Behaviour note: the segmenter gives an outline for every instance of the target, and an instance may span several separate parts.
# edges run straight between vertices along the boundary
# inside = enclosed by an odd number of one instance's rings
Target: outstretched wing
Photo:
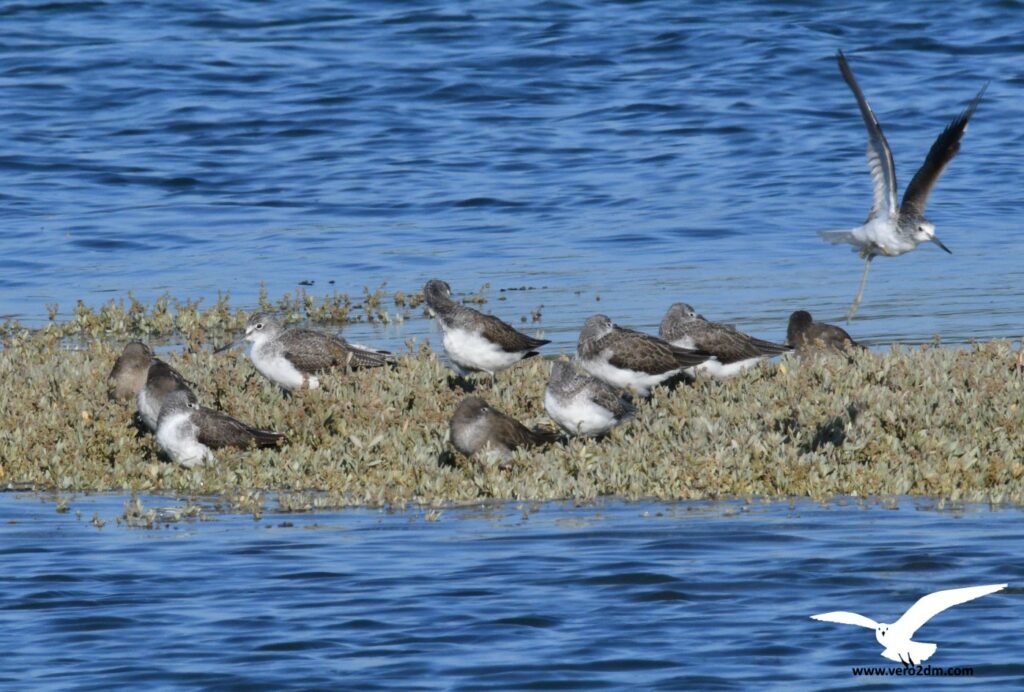
[[[947,590],[932,593],[921,598],[896,622],[891,626],[891,631],[898,631],[900,635],[908,639],[912,637],[917,630],[935,615],[949,608],[1004,589],[1008,584],[989,585]]]
[[[868,133],[867,157],[874,184],[874,200],[868,219],[874,218],[881,212],[889,216],[897,214],[897,200],[895,168],[891,150],[883,133],[881,126],[863,94],[843,54],[840,50],[837,57],[840,70],[844,79],[856,98]]]
[[[854,625],[870,629],[876,629],[879,623],[859,614],[846,611],[834,611],[830,612],[811,616],[811,619],[842,624]]]
[[[901,214],[923,215],[930,192],[946,167],[960,149],[960,141],[968,124],[987,88],[987,83],[981,89],[965,110],[947,126],[934,142],[924,162],[912,179],[905,192],[901,207]]]

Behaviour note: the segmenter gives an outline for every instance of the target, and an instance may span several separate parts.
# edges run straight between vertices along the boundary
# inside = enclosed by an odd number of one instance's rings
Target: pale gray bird
[[[688,368],[701,364],[711,358],[711,354],[698,350],[677,347],[657,337],[617,326],[605,315],[594,315],[586,321],[578,339],[577,354],[581,366],[593,376],[615,387],[634,390],[641,396],[648,396],[651,388],[678,375]]]
[[[459,304],[452,300],[450,286],[442,280],[434,279],[427,282],[424,288],[424,298],[435,314],[443,334],[443,346],[449,359],[461,373],[484,372],[494,375],[521,360],[538,355],[536,349],[551,342],[523,334],[498,318]]]
[[[596,378],[580,374],[571,363],[564,361],[554,361],[549,381],[545,391],[545,410],[558,425],[572,436],[600,436],[632,417],[635,409],[628,394]]]
[[[791,314],[788,325],[786,342],[800,354],[823,350],[849,351],[866,350],[864,346],[858,343],[842,328],[830,324],[814,321],[810,313],[806,311],[800,310]]]
[[[177,389],[167,395],[160,413],[156,435],[156,446],[174,462],[186,467],[191,467],[213,459],[212,450],[227,447],[246,448],[253,446],[262,448],[275,447],[286,441],[284,434],[255,428],[219,411],[203,407],[188,398],[186,392]]]
[[[531,430],[513,418],[491,407],[479,396],[468,396],[461,401],[450,420],[450,439],[455,448],[468,457],[491,461],[497,460],[502,467],[508,462],[514,450],[520,447],[532,447],[557,441],[560,437],[555,431],[536,428]]]
[[[279,319],[267,313],[256,313],[248,320],[244,339],[252,343],[250,357],[255,367],[270,380],[289,392],[304,386],[314,390],[319,387],[318,375],[333,368],[344,367],[355,369],[378,367],[395,361],[389,352],[349,343],[343,338],[313,330],[296,328],[286,328]]]
[[[670,307],[661,323],[659,332],[662,339],[678,347],[702,350],[715,356],[694,368],[705,373],[718,380],[729,378],[755,365],[760,361],[793,350],[789,347],[756,338],[739,331],[733,326],[707,320],[696,312],[689,304],[675,303]]]
[[[866,261],[859,290],[847,314],[847,321],[853,318],[862,299],[871,262],[875,256],[898,256],[914,250],[921,243],[931,241],[951,255],[950,250],[935,236],[935,225],[924,217],[925,207],[933,187],[960,147],[960,141],[987,87],[983,86],[964,111],[952,121],[934,142],[925,160],[905,190],[901,205],[897,205],[897,186],[893,156],[880,124],[862,92],[843,54],[840,50],[837,55],[840,72],[855,96],[868,133],[867,157],[874,184],[873,204],[863,225],[851,230],[819,232],[823,238],[832,244],[849,243]]]

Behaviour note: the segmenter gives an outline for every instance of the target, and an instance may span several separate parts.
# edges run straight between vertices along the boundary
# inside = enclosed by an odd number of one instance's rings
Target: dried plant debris
[[[570,499],[585,503],[599,496],[668,499],[921,495],[960,501],[1024,503],[1024,378],[1014,375],[1018,354],[1006,340],[960,349],[927,347],[858,354],[856,358],[786,356],[724,383],[701,378],[673,389],[655,387],[649,399],[638,401],[634,419],[600,439],[575,438],[538,448],[514,450],[508,468],[452,461],[447,425],[464,392],[446,385],[449,374],[439,357],[424,346],[398,355],[396,368],[325,372],[318,390],[299,389],[290,396],[258,375],[241,350],[214,355],[212,334],[239,333],[249,314],[228,308],[226,299],[203,311],[194,303],[114,306],[95,312],[82,309],[73,320],[34,331],[9,326],[0,351],[0,414],[0,486],[63,493],[106,491],[144,495],[212,496],[231,509],[260,513],[269,497],[283,509],[300,510],[356,505],[441,507],[481,501]],[[133,403],[107,399],[107,376],[127,339],[170,333],[186,334],[184,349],[160,355],[193,384],[200,403],[286,434],[288,443],[278,449],[223,449],[212,463],[188,469],[159,459],[152,435],[135,425]],[[485,393],[488,403],[530,426],[545,422],[544,395],[551,363],[531,358],[501,373]],[[145,524],[163,519],[129,508],[122,520]],[[291,302],[292,309],[308,318],[310,311]]]

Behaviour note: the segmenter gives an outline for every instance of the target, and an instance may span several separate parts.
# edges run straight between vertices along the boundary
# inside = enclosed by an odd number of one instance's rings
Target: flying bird
[[[881,656],[908,665],[915,665],[926,660],[936,652],[937,645],[933,643],[916,642],[911,639],[916,631],[933,617],[949,608],[1004,589],[1007,583],[938,591],[922,597],[893,624],[879,623],[860,614],[844,611],[836,611],[810,616],[816,620],[854,625],[875,630],[875,638],[884,648]]]
[[[860,88],[843,54],[840,50],[837,55],[840,72],[855,96],[868,133],[867,159],[874,183],[873,204],[863,225],[851,230],[818,232],[824,239],[832,244],[849,243],[866,261],[859,290],[847,314],[848,322],[855,315],[862,298],[871,262],[876,255],[895,257],[914,250],[921,243],[931,241],[948,253],[953,253],[935,236],[935,225],[924,217],[925,208],[932,189],[947,166],[959,150],[961,139],[988,85],[984,85],[962,113],[955,118],[935,140],[925,160],[905,190],[901,205],[897,205],[897,186],[893,156],[881,126]]]

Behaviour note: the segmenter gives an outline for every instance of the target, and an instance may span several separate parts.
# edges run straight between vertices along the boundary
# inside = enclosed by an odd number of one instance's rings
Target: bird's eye
[[[255,325],[255,329],[260,330],[262,330],[264,326],[263,323],[258,323]]]

